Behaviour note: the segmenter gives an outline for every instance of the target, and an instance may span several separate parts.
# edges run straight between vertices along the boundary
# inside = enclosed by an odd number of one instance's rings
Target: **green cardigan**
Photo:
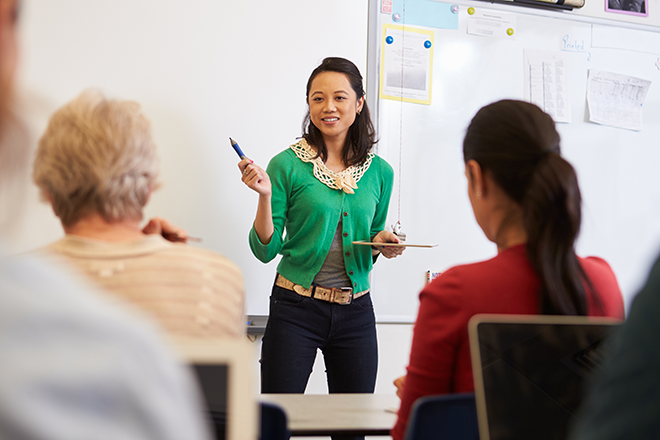
[[[347,274],[356,292],[370,289],[368,275],[374,264],[370,246],[352,245],[353,241],[369,241],[371,237],[384,229],[393,185],[393,168],[383,159],[374,155],[369,168],[363,175],[354,194],[349,194],[337,189],[331,189],[313,176],[313,163],[303,162],[290,147],[273,158],[266,169],[272,183],[272,212],[274,227],[274,234],[268,246],[261,243],[253,226],[249,235],[249,244],[254,255],[265,264],[281,253],[282,257],[277,269],[278,273],[293,282],[309,288],[315,276],[321,268],[329,252],[339,220],[342,215],[342,232],[344,259]]]

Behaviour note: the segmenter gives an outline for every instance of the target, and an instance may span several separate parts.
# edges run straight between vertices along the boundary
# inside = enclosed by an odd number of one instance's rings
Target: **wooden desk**
[[[304,394],[260,394],[260,400],[277,404],[284,408],[288,418],[288,426],[292,436],[324,436],[336,434],[359,435],[388,435],[397,418],[396,413],[385,410],[398,408],[400,401],[396,395],[380,394],[332,394],[326,395]]]

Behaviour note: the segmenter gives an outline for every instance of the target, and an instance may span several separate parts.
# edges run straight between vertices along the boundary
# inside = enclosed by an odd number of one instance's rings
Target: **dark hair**
[[[588,311],[585,287],[593,288],[575,253],[575,242],[581,225],[581,197],[575,170],[560,154],[560,138],[552,118],[535,105],[526,102],[511,100],[503,100],[486,106],[479,110],[470,123],[464,141],[463,149],[465,162],[475,160],[515,202],[521,206],[523,221],[528,237],[526,248],[528,257],[541,282],[541,297],[540,312],[544,314],[587,315]]]
[[[348,166],[363,163],[376,142],[376,135],[368,107],[365,100],[361,112],[357,114],[354,122],[348,130],[344,147],[342,153],[342,161]],[[354,63],[344,58],[328,57],[311,73],[306,86],[306,100],[308,100],[312,82],[316,76],[324,72],[337,72],[345,74],[358,100],[365,96],[363,85],[363,78]],[[309,107],[302,123],[303,138],[311,145],[317,148],[317,155],[323,160],[327,160],[327,149],[320,130],[311,122]]]

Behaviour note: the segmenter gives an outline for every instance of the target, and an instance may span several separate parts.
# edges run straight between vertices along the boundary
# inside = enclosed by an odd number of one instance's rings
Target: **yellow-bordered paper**
[[[382,35],[380,83],[379,98],[430,105],[433,71],[434,31],[390,24],[384,24]]]

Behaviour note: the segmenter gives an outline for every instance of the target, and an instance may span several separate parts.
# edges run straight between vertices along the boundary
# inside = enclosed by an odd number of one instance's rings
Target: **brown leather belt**
[[[305,288],[301,285],[296,284],[283,277],[282,275],[278,274],[275,285],[292,291],[300,295],[343,305],[351,304],[352,300],[360,297],[368,293],[369,290],[353,293],[353,289],[349,287],[343,288],[328,288],[314,285],[309,289]]]

